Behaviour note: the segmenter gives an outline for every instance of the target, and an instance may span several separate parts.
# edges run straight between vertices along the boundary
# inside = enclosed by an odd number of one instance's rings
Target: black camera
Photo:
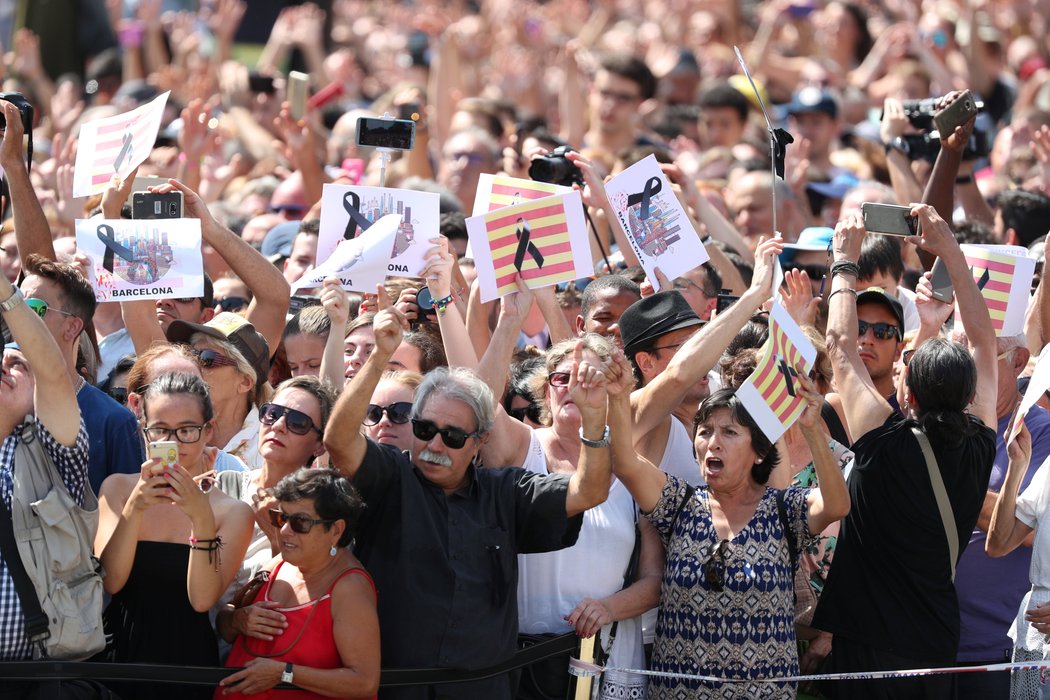
[[[23,94],[16,92],[2,92],[0,95],[0,100],[10,102],[16,106],[20,114],[24,132],[31,135],[34,113],[34,108],[28,101]],[[0,129],[6,129],[6,119],[0,111]]]
[[[933,116],[938,110],[938,104],[941,99],[940,97],[935,97],[918,100],[907,100],[903,101],[903,108],[906,116],[913,127],[926,131],[933,129]]]
[[[925,160],[934,163],[941,148],[941,139],[926,132],[921,134],[907,134],[902,137],[907,145],[907,154],[910,160]],[[987,157],[990,153],[991,141],[987,132],[982,129],[975,129],[964,150],[963,160],[969,161]]]
[[[533,159],[528,172],[530,178],[535,181],[564,186],[575,184],[583,185],[583,175],[579,168],[566,157],[568,153],[574,152],[572,148],[566,146],[562,146],[553,150],[547,155]]]

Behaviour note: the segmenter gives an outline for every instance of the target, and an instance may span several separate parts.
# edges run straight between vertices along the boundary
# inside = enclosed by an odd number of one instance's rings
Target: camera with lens
[[[928,133],[904,135],[902,138],[906,144],[906,153],[910,160],[922,160],[934,162],[941,148],[941,139]],[[990,153],[991,141],[987,131],[976,127],[963,152],[963,160],[969,161],[987,157]]]
[[[928,131],[933,128],[933,116],[938,110],[938,104],[942,98],[939,97],[916,100],[907,100],[903,101],[903,109],[907,118],[912,126],[921,130]]]
[[[530,178],[535,181],[564,186],[575,184],[583,185],[583,175],[579,168],[566,157],[568,153],[574,152],[572,148],[564,145],[551,151],[548,155],[536,158],[531,163],[528,173]]]
[[[0,92],[0,100],[10,102],[16,106],[20,114],[24,132],[29,135],[32,130],[34,111],[32,104],[27,100],[23,94],[16,92]],[[6,129],[6,119],[0,111],[0,129]]]

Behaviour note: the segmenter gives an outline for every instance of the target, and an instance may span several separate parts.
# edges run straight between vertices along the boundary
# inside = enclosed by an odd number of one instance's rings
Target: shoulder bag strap
[[[928,439],[921,430],[913,426],[911,429],[920,446],[927,466],[935,497],[946,535],[948,541],[952,581],[954,582],[959,551],[959,541],[957,527],[954,515],[936,459]]]
[[[793,576],[798,564],[798,544],[796,540],[795,533],[789,522],[785,504],[785,489],[776,489],[776,501],[779,520],[787,542],[792,573]]]

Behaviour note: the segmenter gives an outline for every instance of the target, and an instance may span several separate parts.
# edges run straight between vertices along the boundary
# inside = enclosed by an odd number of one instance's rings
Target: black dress
[[[137,545],[133,566],[126,584],[112,599],[104,614],[106,635],[113,635],[113,661],[122,663],[164,664],[186,666],[219,666],[217,640],[207,613],[196,612],[189,603],[186,584],[190,550],[188,545],[141,540]],[[214,688],[206,686],[148,683],[107,683],[124,700],[146,699],[151,700],[211,698]]]

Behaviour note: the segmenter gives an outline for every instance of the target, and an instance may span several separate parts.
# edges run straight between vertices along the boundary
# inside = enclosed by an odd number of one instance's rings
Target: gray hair
[[[416,391],[416,396],[412,414],[415,418],[421,413],[433,394],[449,399],[462,401],[470,407],[476,419],[475,430],[480,433],[488,433],[492,428],[495,420],[494,397],[488,385],[469,369],[458,367],[453,368],[439,367],[430,371]]]

